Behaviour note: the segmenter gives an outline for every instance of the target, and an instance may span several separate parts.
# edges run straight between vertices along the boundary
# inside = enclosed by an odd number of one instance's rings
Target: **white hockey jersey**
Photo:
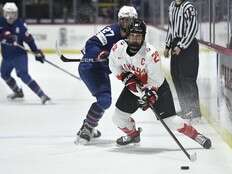
[[[126,51],[128,46],[127,42],[123,40],[119,40],[112,48],[109,57],[109,65],[110,69],[114,75],[116,75],[118,79],[120,79],[122,74],[122,73],[129,72],[133,73],[140,80],[144,86],[142,87],[154,88],[158,89],[161,86],[165,79],[163,73],[161,69],[160,56],[157,50],[151,45],[145,42],[143,44],[139,51],[133,56],[129,56]]]

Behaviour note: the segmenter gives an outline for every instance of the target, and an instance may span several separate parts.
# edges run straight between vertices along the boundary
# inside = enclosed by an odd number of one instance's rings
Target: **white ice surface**
[[[24,101],[11,102],[6,100],[5,96],[11,92],[1,79],[0,82],[0,173],[3,174],[114,174],[161,174],[199,174],[203,173],[212,174],[232,174],[232,151],[209,125],[205,123],[197,126],[200,131],[211,138],[213,143],[212,149],[208,150],[202,149],[198,144],[187,138],[176,133],[177,137],[190,154],[197,152],[197,162],[190,162],[176,144],[159,122],[154,119],[154,115],[149,111],[145,112],[139,111],[134,116],[138,126],[142,127],[141,140],[140,146],[134,147],[116,147],[114,140],[123,134],[112,124],[111,117],[114,110],[114,104],[123,86],[112,76],[113,103],[100,122],[99,127],[102,133],[102,137],[91,145],[85,146],[82,145],[78,146],[73,143],[75,139],[75,135],[81,125],[87,111],[94,99],[90,94],[83,83],[47,64],[41,64],[30,57],[30,74],[39,84],[42,88],[52,99],[52,103],[44,106],[40,104],[39,98],[32,93],[22,82],[18,81],[23,88],[25,95]],[[77,63],[63,63],[57,59],[57,55],[48,55],[48,60],[52,61],[62,67],[74,74],[78,75]],[[190,170],[179,170],[182,165],[190,165]]]

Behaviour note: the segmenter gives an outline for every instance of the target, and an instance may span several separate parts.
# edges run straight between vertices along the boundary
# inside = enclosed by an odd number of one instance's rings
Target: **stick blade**
[[[60,59],[64,62],[81,62],[81,59],[73,59],[65,57],[63,54],[61,54]]]
[[[60,58],[63,62],[70,62],[70,60],[69,60],[62,54],[61,53]]]
[[[196,152],[190,155],[190,161],[193,162],[197,160],[197,156]]]

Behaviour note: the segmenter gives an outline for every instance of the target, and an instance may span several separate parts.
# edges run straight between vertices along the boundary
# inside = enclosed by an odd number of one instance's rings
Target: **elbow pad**
[[[30,33],[26,32],[25,35],[24,40],[27,44],[28,43],[34,42],[34,39]]]

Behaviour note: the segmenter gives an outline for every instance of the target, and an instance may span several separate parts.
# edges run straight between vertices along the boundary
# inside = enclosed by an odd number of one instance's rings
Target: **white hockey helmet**
[[[122,18],[138,18],[138,15],[136,9],[132,6],[125,6],[121,7],[118,13],[118,17],[119,19]]]
[[[131,6],[125,6],[121,7],[118,13],[118,22],[122,31],[124,31],[124,33],[128,34],[130,24],[134,21],[133,20],[137,18],[138,16],[137,12],[135,8]]]
[[[3,9],[3,15],[5,19],[6,19],[9,24],[13,24],[14,22],[18,17],[18,9],[15,3],[13,2],[8,2],[4,4]]]

